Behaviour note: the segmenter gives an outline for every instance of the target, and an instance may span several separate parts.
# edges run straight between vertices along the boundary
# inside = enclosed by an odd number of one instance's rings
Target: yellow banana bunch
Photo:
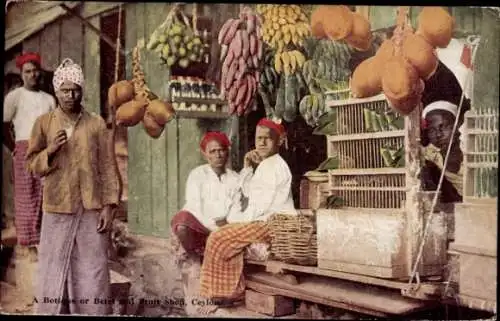
[[[263,22],[262,27],[262,37],[265,42],[279,53],[286,51],[291,46],[302,47],[305,36],[306,38],[310,33],[309,19],[299,5],[288,5],[262,4],[257,6],[257,11],[261,16]]]
[[[284,73],[285,75],[289,75],[293,74],[298,70],[300,71],[306,59],[304,55],[300,51],[296,50],[290,51],[276,52],[274,59],[274,68],[279,74]]]

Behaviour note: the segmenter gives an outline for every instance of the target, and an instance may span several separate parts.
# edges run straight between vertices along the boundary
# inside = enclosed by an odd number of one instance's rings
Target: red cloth
[[[41,65],[41,58],[39,54],[34,52],[29,52],[22,55],[21,55],[16,58],[16,64],[17,68],[21,69],[24,64],[28,62],[34,62],[38,64],[39,65]]]
[[[203,137],[200,143],[200,147],[202,151],[205,151],[206,146],[210,141],[215,140],[219,142],[223,147],[227,148],[230,146],[230,142],[228,138],[224,133],[216,131],[210,131],[212,132],[207,132]]]
[[[38,245],[40,238],[40,233],[42,214],[42,183],[40,178],[30,173],[26,169],[26,163],[25,159],[28,146],[28,141],[17,141],[14,156],[14,178],[15,200],[15,221],[18,244],[25,246],[29,246]]]
[[[274,131],[280,136],[285,134],[285,129],[283,125],[276,123],[275,122],[271,120],[266,118],[262,118],[258,123],[257,126],[261,126],[266,127]]]
[[[205,247],[206,241],[210,233],[210,231],[198,221],[194,215],[187,211],[180,211],[172,218],[171,223],[171,228],[173,232],[177,235],[177,231],[179,226],[183,226],[187,228],[191,231],[189,244],[185,244],[181,238],[179,238],[181,243],[185,250],[189,252],[193,251],[199,254],[203,254]]]
[[[472,62],[472,51],[470,46],[468,45],[464,45],[461,56],[460,60],[463,65],[469,69],[473,69]]]

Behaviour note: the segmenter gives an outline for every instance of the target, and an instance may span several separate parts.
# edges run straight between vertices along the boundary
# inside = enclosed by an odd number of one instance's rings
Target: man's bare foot
[[[204,306],[200,306],[197,308],[197,312],[199,316],[206,316],[215,313],[218,308],[218,306],[216,305],[202,305]]]

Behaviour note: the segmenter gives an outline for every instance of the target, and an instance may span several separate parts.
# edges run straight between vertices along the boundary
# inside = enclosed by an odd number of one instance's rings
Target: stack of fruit
[[[351,46],[359,51],[366,51],[371,47],[372,41],[371,27],[369,22],[364,16],[359,13],[353,12],[345,5],[322,5],[315,9],[311,16],[311,28],[313,36],[320,39],[328,38],[332,40],[345,40]]]
[[[153,32],[147,45],[147,49],[153,51],[157,52],[162,61],[170,67],[176,64],[183,68],[187,68],[192,62],[206,62],[209,54],[209,46],[191,27],[187,18],[182,21],[177,17],[177,14],[173,13],[167,17],[166,21]]]
[[[163,131],[165,125],[174,117],[175,113],[171,105],[162,101],[150,90],[145,82],[144,74],[140,65],[140,56],[138,47],[135,47],[132,54],[133,81],[124,80],[116,83],[111,86],[108,91],[108,104],[117,108],[116,115],[117,125],[129,127],[137,125],[142,120],[145,129],[149,136],[157,139]]]
[[[237,19],[230,19],[223,24],[218,36],[218,42],[221,46],[221,55],[220,60],[223,62],[221,76],[221,92],[223,96],[228,101],[230,114],[236,113],[240,116],[244,114],[248,114],[252,109],[257,88],[260,77],[260,65],[263,54],[263,45],[260,39],[260,19],[252,11],[249,7],[245,7]]]
[[[263,19],[262,30],[262,38],[271,48],[275,49],[274,67],[277,72],[287,75],[293,74],[302,67],[305,60],[304,56],[300,49],[304,46],[304,38],[310,35],[309,21],[307,16],[300,6],[296,5],[257,5],[257,11]]]
[[[415,34],[408,24],[407,9],[401,7],[397,27],[392,38],[384,41],[374,57],[369,58],[361,63],[354,72],[351,83],[351,89],[353,96],[361,98],[375,95],[383,91],[390,105],[400,113],[406,115],[413,111],[420,101],[421,95],[424,89],[424,81],[430,78],[438,67],[438,60],[435,47],[445,47],[450,43],[454,24],[454,20],[445,9],[438,7],[424,7],[418,17],[418,29]]]

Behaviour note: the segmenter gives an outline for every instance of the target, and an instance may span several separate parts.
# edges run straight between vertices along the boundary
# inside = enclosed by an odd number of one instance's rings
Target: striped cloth
[[[239,223],[229,224],[210,234],[207,241],[201,272],[200,287],[200,295],[206,298],[215,299],[236,299],[241,298],[245,290],[245,285],[243,273],[244,259],[244,251],[246,247],[253,243],[265,243],[270,241],[269,229],[266,223],[261,221],[249,223]]]
[[[110,277],[108,261],[109,233],[98,233],[97,228],[99,216],[99,212],[95,210],[86,210],[81,206],[75,214],[50,213],[46,212],[42,223],[41,238],[39,248],[35,314],[46,314],[51,315],[62,314],[107,315],[111,313],[112,306],[109,299],[111,295],[110,288]],[[43,298],[50,298],[49,302]]]
[[[25,140],[16,142],[14,154],[14,176],[15,210],[15,222],[18,245],[29,246],[38,245],[40,238],[40,232],[42,212],[42,183],[40,178],[28,172],[26,168],[26,154],[28,147],[28,141]]]

